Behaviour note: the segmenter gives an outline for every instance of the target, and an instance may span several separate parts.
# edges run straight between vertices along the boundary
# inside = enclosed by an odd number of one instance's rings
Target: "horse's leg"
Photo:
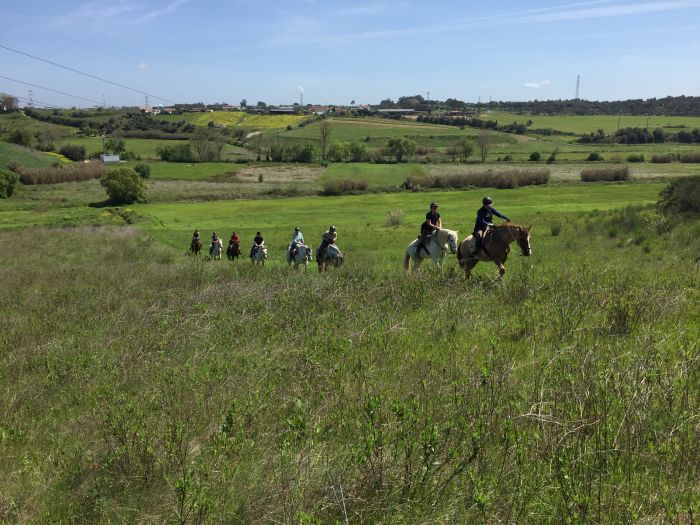
[[[494,262],[497,266],[499,270],[499,277],[503,277],[506,271],[504,266],[500,259],[496,258],[494,258]]]

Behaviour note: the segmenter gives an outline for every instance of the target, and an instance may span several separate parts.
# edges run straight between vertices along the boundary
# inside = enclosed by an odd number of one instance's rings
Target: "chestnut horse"
[[[500,277],[505,274],[504,264],[510,250],[510,245],[513,241],[517,242],[524,256],[528,256],[532,254],[530,243],[530,227],[526,227],[508,223],[495,226],[486,231],[484,242],[478,253],[474,256],[470,255],[470,247],[475,240],[471,234],[460,245],[457,254],[458,263],[464,268],[466,277],[471,277],[471,271],[479,261],[492,261],[498,266]]]

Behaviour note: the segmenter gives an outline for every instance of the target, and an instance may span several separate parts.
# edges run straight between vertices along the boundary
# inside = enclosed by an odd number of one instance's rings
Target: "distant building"
[[[379,114],[390,115],[405,115],[417,113],[414,109],[378,109],[377,112]]]
[[[119,155],[104,154],[100,154],[100,159],[103,164],[110,164],[119,163],[120,159]]]
[[[269,107],[269,114],[297,114],[297,107],[288,105],[281,105],[279,106],[275,106]]]

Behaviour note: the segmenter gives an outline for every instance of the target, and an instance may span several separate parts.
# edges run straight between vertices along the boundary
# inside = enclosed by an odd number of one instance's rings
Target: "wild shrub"
[[[66,144],[59,149],[60,154],[75,162],[82,161],[86,159],[86,151],[84,146],[80,145]]]
[[[554,149],[548,158],[546,162],[548,164],[552,164],[556,162],[556,158],[559,152],[559,148],[558,147]]]
[[[583,182],[614,181],[622,181],[629,180],[629,169],[624,166],[620,167],[588,168],[581,171],[580,177]]]
[[[630,154],[626,157],[626,161],[629,162],[645,162],[645,158],[644,154],[638,153],[634,153],[636,154]]]
[[[194,162],[194,159],[191,148],[189,143],[182,143],[170,146],[157,147],[156,152],[162,160],[170,162]]]
[[[605,161],[604,156],[597,152],[591,152],[586,159],[586,161]]]
[[[394,209],[389,211],[386,216],[385,223],[386,226],[397,226],[403,224],[406,214],[404,209],[398,208],[400,209]]]
[[[551,236],[556,237],[554,236],[559,236],[562,230],[562,224],[559,222],[554,222],[550,224],[550,228]]]
[[[17,173],[9,170],[0,169],[0,198],[7,198],[11,196],[14,192],[15,187],[19,181],[19,177]]]
[[[326,195],[341,195],[345,193],[356,191],[364,191],[367,187],[366,181],[362,179],[341,179],[343,180],[329,181],[325,182],[323,192]]]
[[[407,187],[442,188],[455,188],[462,189],[471,187],[514,188],[524,186],[545,184],[549,181],[550,173],[548,169],[535,169],[531,170],[511,170],[496,172],[489,170],[482,172],[477,172],[447,175],[427,176],[409,176],[403,186]]]
[[[88,162],[65,165],[59,164],[55,166],[44,168],[27,168],[15,165],[14,170],[19,174],[21,183],[29,185],[38,184],[52,184],[97,179],[103,176],[106,171],[104,165],[99,162]]]
[[[700,216],[700,176],[693,176],[681,178],[671,181],[669,185],[661,192],[658,205],[661,211],[666,215],[679,214],[693,216]]]
[[[146,179],[150,178],[151,170],[150,166],[147,164],[139,163],[141,164],[136,164],[133,168],[135,172],[139,174],[139,175],[142,179]]]
[[[674,154],[654,154],[651,158],[651,162],[654,163],[669,163],[673,162],[674,158]]]
[[[685,163],[700,163],[700,153],[684,153],[679,156],[679,158],[680,162]]]
[[[27,147],[32,147],[34,141],[34,137],[32,135],[28,130],[22,129],[14,129],[7,138],[8,142],[16,144]]]
[[[146,188],[145,184],[141,178],[134,170],[127,168],[118,168],[111,171],[100,179],[100,183],[105,189],[109,197],[110,203],[117,204],[128,204],[146,201]]]
[[[541,153],[537,151],[530,153],[529,160],[535,162],[542,160],[541,159]]]

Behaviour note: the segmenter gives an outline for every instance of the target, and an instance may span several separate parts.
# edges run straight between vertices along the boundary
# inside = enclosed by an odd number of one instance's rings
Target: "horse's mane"
[[[519,224],[507,222],[507,223],[498,224],[493,227],[496,228],[508,228],[512,227],[524,229],[530,229],[527,227]]]
[[[458,233],[457,231],[444,228],[441,228],[441,230],[447,232],[449,236],[450,235],[457,235]]]

